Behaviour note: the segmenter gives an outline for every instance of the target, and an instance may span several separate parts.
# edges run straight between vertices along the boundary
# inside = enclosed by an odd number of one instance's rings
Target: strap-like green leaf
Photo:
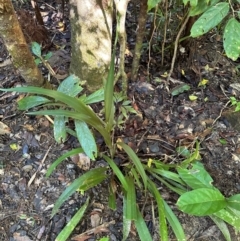
[[[105,128],[105,124],[88,106],[78,99],[74,97],[69,96],[63,93],[53,90],[46,89],[37,87],[15,87],[17,88],[5,89],[0,88],[0,90],[5,91],[10,91],[8,92],[14,91],[26,93],[38,94],[47,96],[56,100],[64,103],[70,108],[74,109],[73,114],[75,111],[75,116],[79,114],[84,115],[88,117],[89,121],[88,123],[101,133],[107,145],[111,150],[112,148],[111,137],[109,133]],[[41,113],[39,112],[35,112],[34,114]],[[87,120],[82,120],[85,121]]]
[[[134,182],[133,178],[130,176],[126,178],[128,184],[128,188],[126,192],[126,219],[131,220],[136,220],[137,216],[136,209],[136,194]]]
[[[76,190],[80,189],[81,191],[85,191],[97,185],[107,178],[106,172],[107,168],[102,167],[102,168],[93,169],[87,172],[75,180],[74,181],[74,182],[69,185],[60,196],[55,203],[54,207],[52,211],[52,216],[54,216],[60,207]]]
[[[219,218],[213,215],[209,215],[209,216],[217,226],[219,228],[226,240],[227,241],[231,241],[231,236],[228,228],[225,222]]]
[[[50,102],[50,100],[44,97],[40,96],[27,96],[29,97],[24,97],[24,98],[18,101],[18,109],[21,110],[27,110],[36,106],[37,106]]]
[[[134,221],[138,234],[141,241],[152,241],[152,238],[147,226],[138,207],[137,208],[137,219]]]
[[[157,202],[158,211],[159,221],[159,228],[161,239],[161,241],[168,241],[168,232],[166,219],[165,210],[163,199],[160,194],[158,190],[157,189],[156,185],[149,179],[148,180],[149,184],[149,188],[154,197]]]
[[[56,239],[56,241],[66,241],[68,237],[69,237],[76,226],[82,218],[88,206],[89,202],[89,198],[88,198],[84,205],[80,208],[77,212],[67,224],[64,228],[58,235]]]
[[[51,165],[48,169],[46,175],[46,177],[49,177],[56,167],[64,160],[69,157],[77,154],[83,152],[83,149],[81,148],[78,148],[74,149],[64,154],[55,161]]]
[[[178,219],[175,214],[174,214],[172,210],[167,203],[163,200],[165,208],[165,213],[167,220],[171,227],[178,241],[186,241],[186,238],[182,227]]]
[[[236,214],[235,212],[230,210],[222,209],[212,215],[215,216],[223,220],[227,223],[234,227],[239,233],[240,231],[240,217],[237,212]]]
[[[144,184],[145,189],[146,189],[147,183],[147,176],[145,172],[144,168],[140,160],[133,150],[127,145],[126,144],[122,142],[118,142],[117,144],[121,146],[127,154],[129,157],[133,162],[137,170],[142,178],[142,180]]]
[[[117,176],[123,187],[127,192],[128,189],[128,184],[124,176],[121,171],[112,159],[111,160],[108,156],[104,155],[103,156],[104,158],[108,163],[112,169],[115,175]]]

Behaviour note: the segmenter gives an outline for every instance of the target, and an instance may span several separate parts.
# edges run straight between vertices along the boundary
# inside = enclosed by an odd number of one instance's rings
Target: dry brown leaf
[[[78,235],[72,238],[71,240],[78,241],[84,241],[90,238],[91,236],[84,234],[86,235],[80,236]]]
[[[27,236],[20,236],[20,233],[14,233],[13,236],[15,241],[33,241]]]
[[[91,226],[94,228],[98,226],[99,226],[101,219],[100,213],[98,212],[92,212],[91,215]]]
[[[9,127],[7,125],[2,122],[0,122],[0,135],[9,134],[11,132]]]

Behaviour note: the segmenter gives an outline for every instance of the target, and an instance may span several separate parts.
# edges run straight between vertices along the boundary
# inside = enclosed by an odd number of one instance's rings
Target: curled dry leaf
[[[0,122],[0,135],[9,134],[11,132],[9,127],[7,125],[2,122]]]
[[[94,228],[100,225],[101,219],[100,212],[98,210],[94,209],[91,213],[91,226]]]
[[[72,161],[81,169],[87,171],[85,170],[89,170],[91,161],[90,158],[83,153],[79,153],[79,154],[71,156]]]

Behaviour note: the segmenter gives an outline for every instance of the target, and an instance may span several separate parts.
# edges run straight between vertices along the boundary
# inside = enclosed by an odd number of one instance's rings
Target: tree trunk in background
[[[103,80],[106,78],[111,60],[112,32],[112,0],[70,0],[71,10],[70,9],[71,32],[71,42],[72,54],[71,58],[70,72],[78,76],[81,80],[85,80],[89,91],[93,91],[99,88],[103,85]]]
[[[12,4],[10,0],[0,0],[0,35],[3,39],[5,45],[11,57],[13,64],[17,69],[28,85],[39,86],[46,86],[45,81],[41,73],[35,64],[34,59],[30,51],[23,34],[16,15]]]
[[[132,66],[131,76],[131,80],[136,81],[137,77],[138,70],[140,57],[141,57],[141,53],[143,40],[145,33],[147,16],[148,2],[148,0],[141,0],[140,5],[140,9],[138,21],[138,28],[137,32],[136,43],[134,52],[134,56]]]
[[[125,59],[126,43],[127,41],[125,24],[126,18],[127,8],[129,1],[130,0],[114,0],[118,17],[117,16],[117,20],[119,16],[119,21],[118,34],[119,32],[118,40],[120,47],[120,61],[119,70],[116,79],[117,81],[121,76],[122,82],[122,89],[123,93],[127,93],[128,82],[127,81],[127,76],[125,72]]]

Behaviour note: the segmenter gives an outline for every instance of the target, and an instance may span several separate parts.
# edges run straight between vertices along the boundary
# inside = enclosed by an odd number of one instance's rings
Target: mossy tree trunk
[[[103,85],[103,80],[106,79],[111,59],[112,33],[112,0],[70,0],[71,10],[70,9],[71,32],[71,38],[72,56],[70,68],[70,72],[78,76],[81,80],[85,80],[89,91],[94,91]]]
[[[3,39],[5,45],[8,51],[11,56],[12,62],[16,69],[17,69],[28,85],[37,86],[46,86],[45,81],[41,73],[37,67],[35,63],[32,55],[27,44],[23,34],[16,15],[12,4],[10,0],[0,0],[0,35]]]

